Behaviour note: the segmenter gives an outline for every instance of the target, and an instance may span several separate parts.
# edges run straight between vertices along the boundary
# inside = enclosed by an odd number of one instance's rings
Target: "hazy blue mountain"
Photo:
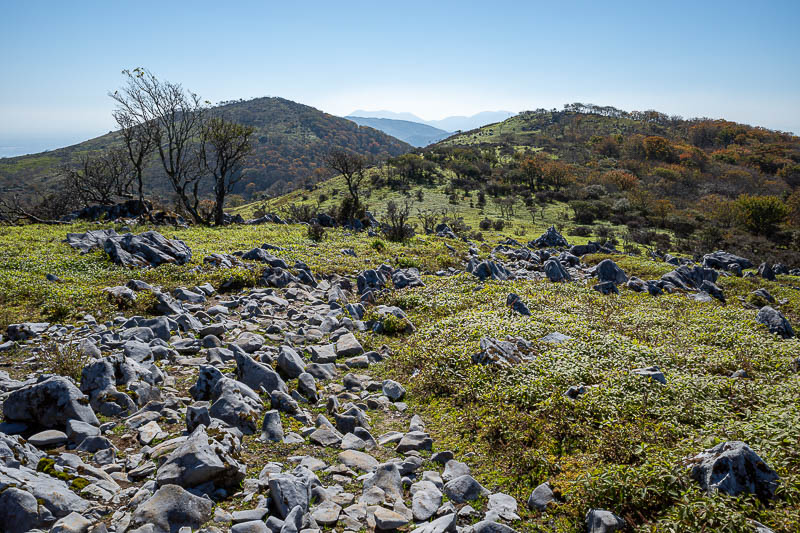
[[[346,118],[362,126],[367,126],[376,129],[416,147],[422,147],[432,144],[450,136],[450,132],[414,121],[354,116],[346,116]]]
[[[486,111],[470,116],[453,116],[438,120],[424,122],[429,125],[448,131],[458,131],[456,130],[466,131],[481,127],[490,124],[503,121],[517,114],[507,111]]]
[[[420,123],[426,123],[426,121],[415,115],[407,112],[401,112],[399,113],[386,110],[371,111],[361,110],[356,110],[348,115],[348,117],[352,116],[366,118],[379,118],[408,121]]]
[[[517,114],[507,111],[484,111],[471,116],[452,116],[437,120],[424,120],[411,113],[405,112],[395,112],[384,110],[374,111],[356,110],[348,115],[348,117],[361,117],[366,118],[399,120],[422,123],[447,132],[453,132],[459,130],[466,131],[481,127],[485,125],[503,121]]]

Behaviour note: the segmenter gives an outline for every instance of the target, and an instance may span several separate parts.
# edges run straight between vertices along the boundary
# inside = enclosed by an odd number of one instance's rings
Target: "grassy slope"
[[[578,225],[572,220],[573,212],[566,203],[550,203],[544,206],[544,212],[538,205],[534,220],[521,202],[516,205],[514,214],[506,220],[505,226],[502,231],[486,230],[479,230],[479,223],[485,218],[496,220],[501,218],[500,208],[492,202],[491,196],[487,194],[487,203],[483,210],[477,207],[477,193],[473,192],[470,197],[462,197],[456,205],[450,204],[443,184],[432,187],[414,187],[408,196],[387,187],[373,189],[363,201],[371,212],[380,220],[385,213],[388,202],[392,200],[401,205],[406,199],[412,202],[411,222],[417,225],[417,231],[421,231],[419,210],[447,211],[448,215],[455,214],[474,230],[481,232],[487,241],[511,237],[521,242],[540,236],[550,225],[556,225],[568,236],[571,243],[580,244],[597,238],[570,236],[570,231]],[[297,190],[285,195],[262,202],[255,202],[230,210],[247,218],[252,218],[256,209],[263,207],[268,212],[282,212],[289,204],[321,206],[321,210],[325,211],[340,204],[346,189],[344,181],[340,176],[320,183],[314,191]],[[621,235],[626,231],[625,226],[605,225]],[[423,201],[417,201],[416,190],[423,190]],[[325,202],[319,203],[318,198],[322,195],[328,198]]]
[[[508,491],[523,503],[534,486],[548,480],[566,502],[542,514],[519,509],[524,521],[513,526],[523,531],[580,531],[587,507],[605,507],[625,516],[641,531],[743,531],[746,517],[756,519],[781,532],[800,529],[800,376],[789,369],[790,361],[800,354],[799,340],[777,340],[754,322],[755,309],[745,309],[737,299],[764,285],[782,303],[778,306],[797,327],[800,317],[800,279],[781,276],[776,284],[757,279],[721,278],[729,304],[697,304],[679,293],[655,298],[624,290],[620,296],[602,297],[583,283],[553,284],[546,282],[481,283],[465,274],[450,278],[424,277],[427,287],[396,292],[385,301],[407,309],[418,329],[413,336],[398,338],[362,335],[367,348],[388,343],[397,355],[376,371],[399,380],[410,387],[412,407],[423,414],[439,448],[474,453],[468,460],[477,478],[494,490]],[[136,277],[169,288],[209,281],[217,285],[232,274],[252,283],[252,274],[204,269],[201,258],[210,253],[243,250],[268,242],[285,247],[282,257],[307,261],[316,274],[351,274],[381,264],[414,265],[428,271],[461,264],[467,244],[421,235],[404,246],[332,229],[320,245],[308,240],[303,226],[265,226],[162,230],[165,235],[184,239],[194,252],[192,264],[137,271],[113,267],[100,252],[82,256],[61,242],[66,231],[85,231],[95,224],[63,227],[29,227],[0,229],[0,299],[3,324],[23,319],[72,319],[87,311],[106,319],[119,309],[100,290]],[[690,481],[680,460],[721,440],[745,439],[782,477],[779,499],[767,508],[751,498],[707,497]],[[471,365],[470,359],[483,335],[519,335],[534,340],[554,330],[573,336],[575,341],[559,347],[537,344],[538,358],[530,364],[504,370]],[[671,269],[667,266],[641,257],[615,257],[628,273],[651,279]],[[668,386],[649,384],[628,373],[628,369],[656,364],[666,373]],[[503,305],[508,291],[519,293],[534,314],[531,318],[514,315]],[[566,401],[561,394],[568,386],[579,383],[598,386],[577,402]],[[753,380],[731,380],[727,373],[746,368]],[[146,301],[124,310],[127,316],[145,311]],[[46,272],[61,276],[63,284],[44,282]],[[355,248],[357,258],[339,253],[342,248]],[[494,244],[502,235],[485,231]],[[445,242],[457,248],[456,256],[446,249]],[[590,264],[603,257],[584,258]]]

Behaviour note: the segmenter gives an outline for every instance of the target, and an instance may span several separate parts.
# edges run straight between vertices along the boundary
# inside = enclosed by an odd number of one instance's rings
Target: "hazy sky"
[[[341,116],[356,109],[408,111],[427,119],[492,110],[518,111],[579,101],[626,109],[655,109],[669,114],[722,118],[800,133],[800,1],[582,2],[487,1],[320,2],[190,1],[69,1],[3,0],[0,6],[0,156],[58,147],[107,132],[113,125],[108,92],[122,85],[121,69],[145,66],[161,78],[177,81],[212,102],[269,95],[285,97]]]

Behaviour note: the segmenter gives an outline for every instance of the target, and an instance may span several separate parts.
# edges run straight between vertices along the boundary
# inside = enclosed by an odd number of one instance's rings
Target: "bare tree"
[[[199,153],[200,164],[211,176],[214,182],[213,189],[215,197],[214,214],[214,223],[221,226],[224,222],[224,204],[226,195],[231,192],[242,177],[241,171],[245,159],[253,150],[252,136],[255,128],[227,121],[221,116],[208,119],[203,125],[201,132],[201,139]]]
[[[154,143],[164,170],[181,204],[196,223],[205,223],[199,211],[200,195],[199,185],[203,176],[197,163],[197,155],[194,144],[199,133],[205,109],[197,95],[187,91],[179,84],[159,80],[152,73],[145,69],[138,68],[131,71],[124,69],[123,73],[127,78],[127,86],[109,95],[118,103],[118,110],[126,114],[130,119],[130,123],[142,126],[151,125]]]
[[[386,212],[386,218],[382,228],[384,233],[389,240],[400,242],[404,241],[414,235],[414,227],[408,223],[410,217],[411,207],[411,201],[407,198],[403,204],[399,205],[392,200],[388,202]]]
[[[87,205],[94,204],[111,205],[120,198],[128,198],[132,196],[131,189],[134,178],[132,167],[125,150],[121,148],[112,148],[99,154],[86,154],[81,157],[79,168],[65,166],[62,171],[68,190]]]
[[[366,162],[365,158],[360,155],[344,149],[332,149],[325,158],[325,162],[328,167],[342,175],[345,180],[355,208],[360,205],[359,190],[364,179]]]
[[[427,235],[434,232],[435,227],[439,218],[443,214],[438,210],[433,208],[423,209],[417,209],[418,217],[422,223],[423,229]]]
[[[46,195],[37,203],[22,200],[18,195],[0,195],[0,223],[18,224],[26,220],[32,223],[49,225],[66,224],[71,223],[56,219],[76,207],[73,197],[67,191],[63,190]]]
[[[134,177],[137,184],[138,199],[141,205],[144,206],[143,175],[146,164],[154,149],[156,137],[155,122],[151,121],[140,123],[134,115],[123,106],[119,106],[112,114],[119,127],[128,157],[133,168]]]

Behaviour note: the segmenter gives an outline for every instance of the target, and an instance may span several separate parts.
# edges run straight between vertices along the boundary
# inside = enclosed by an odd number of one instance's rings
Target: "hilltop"
[[[323,162],[323,157],[333,148],[345,148],[371,158],[379,158],[399,155],[410,150],[411,146],[378,130],[359,126],[350,121],[283,98],[269,97],[221,103],[212,111],[222,114],[228,119],[255,128],[256,149],[245,165],[245,176],[236,192],[246,198],[268,191],[276,193],[292,190],[307,182],[313,182],[329,176]],[[116,145],[119,141],[118,134],[112,132],[76,145],[31,155],[0,159],[0,190],[29,194],[36,190],[44,192],[52,189],[56,172],[61,165],[74,163],[81,154],[99,150]],[[154,162],[147,177],[152,193],[169,194],[169,186],[159,179],[158,165]]]
[[[368,126],[381,131],[387,134],[397,138],[415,147],[423,147],[441,140],[451,135],[451,133],[425,124],[404,120],[398,120],[383,118],[371,118],[355,116],[346,116],[346,118],[362,126]]]

